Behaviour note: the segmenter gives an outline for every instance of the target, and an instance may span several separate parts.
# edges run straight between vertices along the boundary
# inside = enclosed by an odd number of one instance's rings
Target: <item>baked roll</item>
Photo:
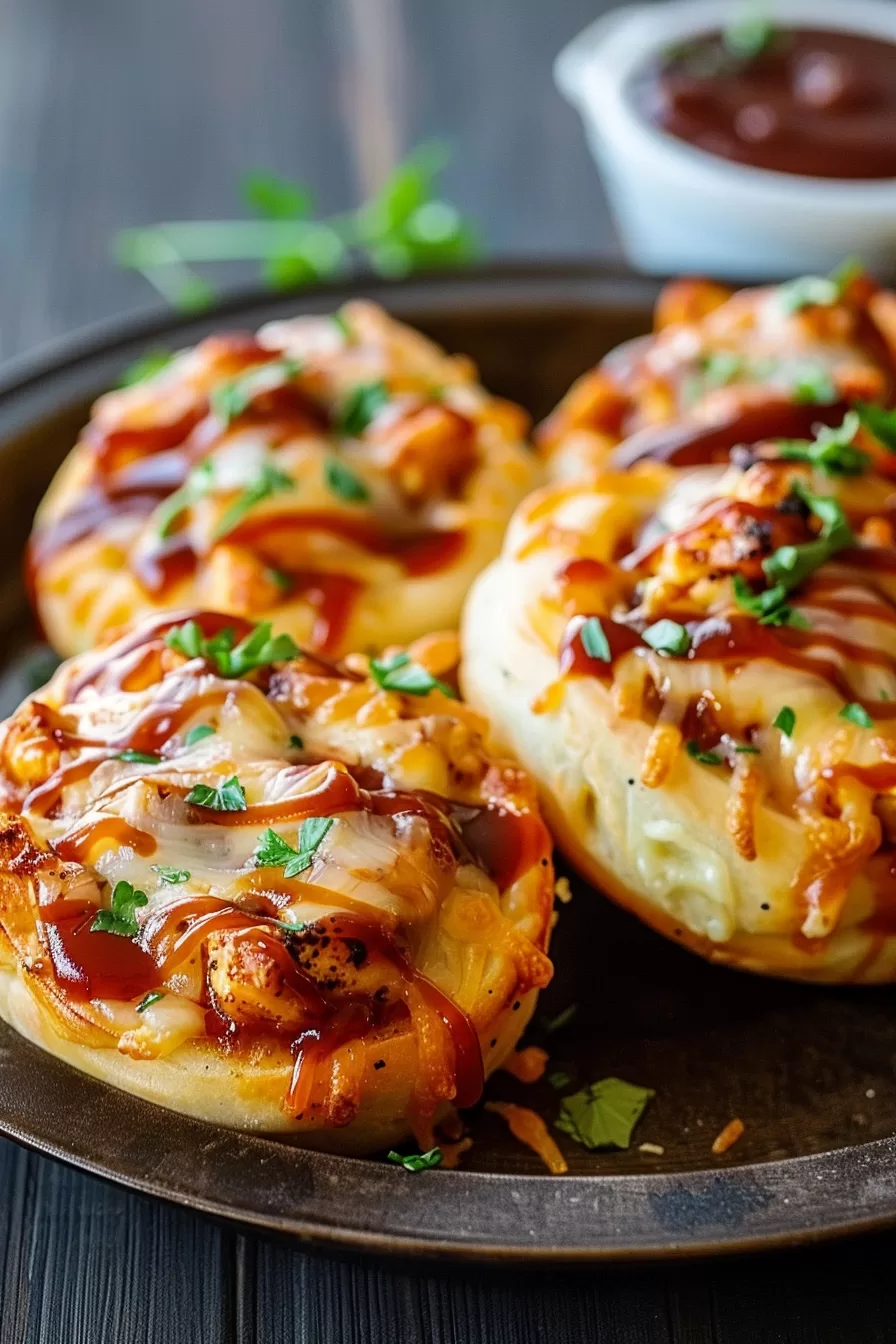
[[[39,509],[28,556],[34,602],[50,642],[65,656],[88,649],[106,634],[154,611],[200,606],[272,623],[304,646],[330,656],[412,640],[429,631],[455,626],[468,583],[497,552],[511,511],[536,482],[537,460],[524,444],[529,421],[521,408],[486,394],[467,358],[454,358],[371,303],[355,301],[334,315],[273,322],[258,332],[215,335],[180,355],[150,379],[103,396]]]
[[[229,1126],[291,1135],[306,1145],[350,1153],[372,1152],[413,1133],[425,1145],[445,1108],[477,1101],[484,1078],[514,1047],[550,974],[547,946],[553,900],[550,839],[536,808],[533,784],[518,767],[487,754],[482,722],[433,671],[447,661],[444,637],[371,663],[357,655],[341,668],[299,654],[287,636],[208,613],[151,618],[112,645],[70,661],[4,724],[0,744],[0,1013],[31,1041],[88,1073],[169,1108]]]
[[[853,398],[892,405],[896,396],[896,294],[880,289],[869,276],[848,264],[832,277],[803,277],[780,286],[738,290],[703,279],[677,279],[663,288],[655,309],[654,333],[621,345],[580,378],[538,430],[536,438],[552,479],[572,479],[612,463],[621,467],[649,455],[683,466],[706,459],[709,453],[722,460],[736,443],[808,435],[816,422],[838,425]]]
[[[538,491],[516,512],[501,557],[475,583],[464,615],[464,691],[538,780],[557,840],[589,879],[661,932],[713,960],[772,975],[819,981],[875,982],[896,980],[896,513],[896,414],[865,406],[836,429],[821,427],[813,440],[762,442],[735,449],[728,462],[676,469],[655,461]]]

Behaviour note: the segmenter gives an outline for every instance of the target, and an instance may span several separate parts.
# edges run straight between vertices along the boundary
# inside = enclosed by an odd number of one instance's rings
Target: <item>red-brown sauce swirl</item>
[[[810,28],[774,29],[769,25],[752,51],[737,50],[737,25],[724,34],[716,32],[699,36],[654,56],[632,81],[629,92],[642,117],[672,136],[724,159],[770,171],[830,179],[883,179],[896,177],[896,44],[867,34]],[[848,23],[849,6],[844,4],[844,16]]]

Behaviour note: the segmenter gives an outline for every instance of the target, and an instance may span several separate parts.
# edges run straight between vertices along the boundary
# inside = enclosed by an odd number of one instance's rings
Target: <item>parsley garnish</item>
[[[686,743],[686,750],[689,756],[699,763],[713,766],[723,764],[723,758],[714,752],[707,752],[700,749],[699,744],[695,741],[691,740]]]
[[[859,401],[855,403],[854,408],[862,426],[888,451],[896,453],[896,411],[886,409],[874,404]]]
[[[290,736],[289,742],[289,746],[297,750],[303,750],[303,742],[300,736],[294,734]]]
[[[553,1017],[548,1019],[542,1018],[540,1024],[545,1034],[550,1035],[562,1030],[572,1022],[578,1013],[578,1003],[571,1003]]]
[[[870,462],[868,455],[852,443],[860,427],[860,418],[857,412],[851,411],[846,414],[840,427],[816,426],[814,440],[777,440],[778,456],[785,460],[803,461],[832,475],[857,475],[866,470]]]
[[[796,715],[793,709],[789,706],[784,705],[778,712],[774,720],[772,726],[776,728],[783,734],[788,737],[792,736],[796,721]]]
[[[292,878],[309,867],[318,848],[333,824],[333,817],[310,817],[303,822],[299,832],[297,849],[288,844],[277,832],[270,828],[263,833],[255,850],[254,855],[257,867],[284,867],[284,878]]]
[[[151,865],[152,869],[161,879],[163,883],[170,884],[180,884],[189,880],[191,875],[190,871],[175,868],[163,865]]]
[[[424,1153],[403,1155],[394,1150],[390,1150],[386,1156],[389,1161],[402,1166],[405,1170],[413,1173],[438,1167],[442,1161],[442,1154],[440,1148],[436,1147]]]
[[[741,574],[737,573],[733,577],[733,592],[737,605],[748,614],[756,618],[760,624],[801,628],[808,628],[809,622],[785,602],[787,588],[780,583],[755,595]]]
[[[425,695],[437,689],[450,698],[458,699],[456,692],[444,682],[435,677],[419,664],[413,662],[407,653],[400,653],[388,660],[370,659],[370,674],[375,683],[382,689],[416,695]]]
[[[551,1087],[559,1091],[568,1086],[572,1081],[572,1075],[564,1070],[555,1070],[547,1076],[547,1080]]]
[[[257,395],[281,387],[296,377],[301,369],[296,359],[285,358],[250,369],[234,380],[216,386],[211,393],[210,402],[213,412],[227,425],[246,410]]]
[[[129,763],[157,764],[160,763],[162,758],[157,754],[147,753],[132,749],[126,749],[118,754],[118,759],[124,762]]]
[[[187,747],[192,747],[209,736],[216,734],[216,730],[210,725],[206,724],[199,724],[188,731],[184,738],[184,745]]]
[[[609,642],[600,620],[595,615],[587,618],[580,630],[580,638],[583,649],[588,656],[609,663],[612,659],[612,655]]]
[[[185,801],[190,804],[217,811],[230,812],[246,811],[247,802],[244,790],[237,777],[234,776],[217,787],[200,784],[194,786],[186,796]]]
[[[732,351],[718,351],[702,356],[700,362],[703,373],[703,380],[707,389],[718,388],[729,384],[745,371],[745,360],[742,356]]]
[[[816,495],[801,482],[794,481],[790,489],[822,523],[821,533],[808,543],[780,547],[763,562],[763,570],[771,583],[783,585],[788,591],[796,586],[840,550],[854,544],[854,537],[841,507],[834,497]]]
[[[137,1013],[143,1013],[151,1006],[165,997],[165,993],[159,990],[148,992],[136,1008]]]
[[[119,378],[118,387],[128,387],[149,380],[170,364],[174,358],[173,354],[164,348],[158,347],[147,351],[126,367]]]
[[[555,1122],[556,1127],[589,1149],[613,1147],[626,1150],[630,1145],[632,1134],[648,1102],[656,1094],[653,1090],[636,1086],[614,1077],[608,1077],[562,1100],[560,1115]]]
[[[800,404],[832,404],[839,399],[838,389],[829,372],[824,367],[807,365],[798,369],[794,375],[792,386],[793,399]]]
[[[177,520],[184,511],[212,489],[214,482],[214,468],[211,460],[206,460],[193,469],[184,485],[167,498],[160,506],[156,514],[159,537],[165,538],[169,536]]]
[[[736,754],[753,754],[760,755],[760,749],[750,744],[735,745],[734,750]]]
[[[233,530],[246,514],[258,504],[276,494],[292,491],[296,486],[293,478],[270,463],[264,463],[257,478],[247,485],[225,511],[215,528],[213,534],[214,540],[219,540]]]
[[[865,267],[860,258],[852,256],[846,258],[835,267],[830,273],[830,278],[837,286],[840,297],[844,295],[853,282],[865,274]]]
[[[785,313],[794,314],[809,306],[831,306],[837,302],[841,296],[841,291],[837,282],[830,277],[807,275],[793,280],[779,286],[776,295],[778,304]]]
[[[690,646],[690,637],[687,630],[683,625],[668,619],[662,619],[644,630],[641,637],[649,645],[658,652],[680,656],[686,654]]]
[[[862,728],[871,728],[873,725],[873,719],[866,709],[858,703],[853,702],[844,706],[839,713],[839,717],[849,721],[855,725]]]
[[[90,932],[102,932],[130,938],[136,936],[139,931],[139,927],[136,917],[136,909],[147,904],[148,900],[146,893],[133,887],[128,881],[118,881],[113,890],[111,900],[111,908],[99,910],[90,926]]]
[[[364,482],[345,464],[334,458],[327,458],[324,469],[324,476],[327,487],[335,494],[347,502],[356,503],[362,503],[368,501],[370,497],[370,491]]]
[[[189,658],[201,657],[214,664],[219,675],[228,678],[244,677],[251,671],[275,662],[286,661],[299,656],[301,652],[290,636],[283,634],[272,637],[272,622],[260,623],[234,647],[235,633],[229,626],[208,639],[203,636],[201,628],[196,621],[191,620],[168,631],[164,639],[169,647]]]
[[[341,433],[353,437],[357,437],[364,433],[380,411],[389,403],[390,395],[386,384],[382,379],[373,382],[356,385],[349,393],[342,408],[338,421],[338,428]]]

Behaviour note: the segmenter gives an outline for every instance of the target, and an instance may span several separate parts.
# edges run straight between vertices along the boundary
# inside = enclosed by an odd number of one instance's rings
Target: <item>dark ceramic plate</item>
[[[558,975],[540,1005],[545,1018],[577,1003],[572,1023],[547,1037],[553,1065],[582,1083],[613,1074],[657,1090],[630,1152],[589,1153],[558,1134],[572,1174],[551,1178],[492,1113],[470,1118],[476,1142],[461,1171],[411,1174],[382,1162],[331,1158],[182,1118],[84,1077],[0,1027],[0,1131],[43,1152],[136,1189],[239,1222],[326,1243],[391,1252],[533,1260],[644,1257],[753,1248],[813,1239],[896,1221],[896,1015],[890,991],[809,988],[757,979],[708,965],[657,937],[580,883],[571,904],[563,910],[553,945]],[[542,415],[603,351],[646,328],[655,287],[646,280],[578,267],[524,267],[358,288],[479,363],[486,383]],[[123,367],[154,342],[188,343],[222,325],[250,327],[297,310],[327,310],[346,296],[333,288],[289,298],[251,296],[202,319],[133,322],[73,341],[9,367],[0,383],[0,622],[8,656],[2,713],[9,712],[23,691],[20,652],[30,639],[19,559],[33,509],[84,420],[92,396],[113,383]],[[553,1120],[559,1096],[546,1082],[527,1087],[499,1074],[488,1095],[526,1102]],[[735,1115],[746,1123],[745,1136],[723,1159],[711,1156],[712,1137]],[[637,1151],[643,1141],[662,1146],[662,1157]]]

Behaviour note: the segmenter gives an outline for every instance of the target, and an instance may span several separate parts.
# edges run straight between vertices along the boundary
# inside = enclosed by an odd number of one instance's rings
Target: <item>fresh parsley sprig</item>
[[[857,475],[863,473],[871,463],[868,454],[855,446],[854,440],[861,426],[860,415],[854,410],[847,413],[839,427],[820,425],[816,427],[814,440],[777,440],[778,456],[785,460],[804,462],[831,475]]]
[[[186,794],[185,801],[190,804],[221,812],[236,812],[248,810],[245,792],[237,777],[233,776],[218,786],[211,786],[203,784],[197,784]]]
[[[272,636],[272,622],[260,623],[234,647],[235,633],[229,626],[207,639],[196,621],[190,620],[169,630],[165,636],[165,644],[189,659],[201,657],[212,663],[220,676],[227,678],[246,677],[251,671],[275,662],[286,661],[299,656],[301,652],[290,636],[283,634]],[[193,742],[200,740],[195,735],[199,729],[194,729],[191,734]]]
[[[555,1122],[556,1127],[582,1145],[590,1149],[613,1147],[626,1150],[630,1145],[632,1134],[650,1099],[655,1096],[654,1090],[637,1086],[615,1077],[608,1077],[592,1084],[588,1087],[563,1099],[559,1116]]]
[[[397,166],[377,195],[356,210],[318,220],[312,219],[313,199],[306,187],[272,173],[256,172],[243,179],[242,195],[257,219],[173,222],[121,231],[114,239],[114,253],[119,266],[138,271],[170,304],[189,311],[204,308],[215,300],[215,291],[193,267],[204,263],[253,261],[260,264],[263,281],[274,289],[291,288],[339,276],[357,259],[381,275],[397,277],[418,269],[463,265],[481,251],[474,229],[453,205],[437,195],[436,183],[451,154],[446,144],[435,142],[422,145]]]
[[[136,910],[149,902],[145,892],[135,888],[128,881],[118,881],[114,887],[111,898],[111,908],[98,910],[90,926],[90,932],[101,932],[129,938],[135,937],[139,931],[139,926],[136,916]]]
[[[310,817],[303,822],[298,837],[298,848],[293,847],[270,827],[261,836],[254,852],[256,867],[283,867],[285,879],[293,878],[310,866],[317,850],[333,824],[333,817]]]
[[[230,533],[250,510],[260,503],[277,494],[289,492],[296,488],[295,479],[271,463],[264,463],[255,479],[248,483],[225,511],[213,530],[213,538],[216,542]]]
[[[457,699],[457,694],[449,685],[434,676],[419,664],[413,662],[407,653],[400,653],[387,660],[370,659],[370,676],[381,689],[423,696],[437,689],[450,698]]]

